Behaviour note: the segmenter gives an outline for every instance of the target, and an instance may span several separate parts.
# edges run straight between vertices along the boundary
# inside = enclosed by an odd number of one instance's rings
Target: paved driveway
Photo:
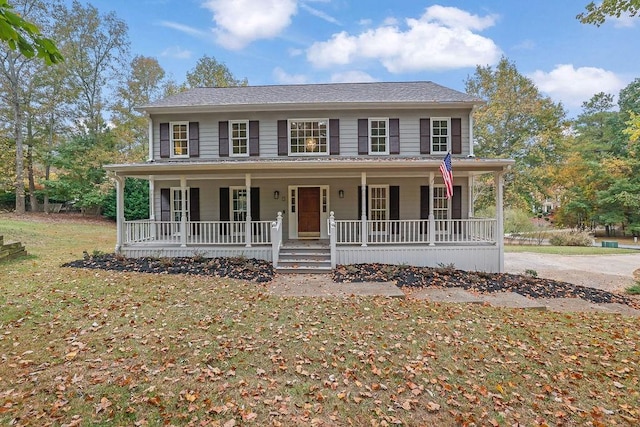
[[[510,273],[523,274],[528,269],[536,270],[538,277],[560,280],[579,285],[586,286],[612,291],[621,291],[635,283],[633,273],[640,268],[640,252],[636,254],[602,255],[567,256],[531,253],[505,253],[505,271]]]

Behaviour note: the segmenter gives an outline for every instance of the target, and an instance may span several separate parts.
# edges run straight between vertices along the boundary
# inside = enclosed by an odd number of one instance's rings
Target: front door
[[[305,237],[320,238],[320,187],[298,187],[298,237]]]

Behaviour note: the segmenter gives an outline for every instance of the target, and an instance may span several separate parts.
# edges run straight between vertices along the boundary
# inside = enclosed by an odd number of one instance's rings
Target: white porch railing
[[[429,220],[366,220],[367,237],[366,244],[420,244],[443,243],[495,243],[497,223],[496,219],[435,220],[435,233],[432,237],[429,232]],[[335,229],[331,232],[335,233],[336,244],[362,244],[362,222],[358,220],[335,220]]]
[[[238,245],[246,243],[246,222],[212,221],[186,221],[187,243],[201,245]],[[148,242],[173,243],[180,244],[184,225],[179,221],[164,221],[138,220],[125,222],[125,233],[124,244],[130,244]],[[271,244],[271,221],[251,221],[251,243],[256,245]]]

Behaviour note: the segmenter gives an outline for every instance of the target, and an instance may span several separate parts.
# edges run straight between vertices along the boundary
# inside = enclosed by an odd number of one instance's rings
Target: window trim
[[[292,118],[287,120],[287,130],[288,152],[288,156],[330,156],[330,133],[329,118]],[[311,152],[300,152],[292,153],[291,126],[292,122],[324,122],[326,131],[325,140],[325,151]]]
[[[251,154],[249,152],[250,150],[249,146],[250,136],[250,131],[249,120],[228,120],[229,150],[229,157],[247,157]],[[245,124],[246,129],[245,146],[245,153],[234,153],[233,140],[234,140],[233,133],[233,124]]]
[[[376,118],[378,117],[373,117],[368,119],[368,155],[389,155],[390,151],[389,140],[389,117],[384,117]],[[373,147],[372,140],[373,137],[372,132],[372,121],[385,122],[385,151],[373,151]]]
[[[430,150],[431,154],[440,155],[446,154],[451,151],[452,138],[451,117],[430,117]],[[441,136],[439,135],[435,135],[434,129],[434,125],[436,121],[446,121],[447,125],[447,135],[446,150],[443,151],[435,150],[434,143],[434,138]]]
[[[181,220],[180,218],[176,220],[175,215],[176,213],[181,215],[182,211],[182,187],[170,187],[170,222],[180,222]],[[187,221],[190,221],[191,214],[190,209],[190,187],[185,187],[186,205],[186,211]],[[181,205],[179,210],[174,210],[176,195],[177,192],[180,196],[180,201]]]
[[[250,196],[250,192],[251,191],[247,192],[247,186],[229,186],[229,222],[241,223],[246,222],[246,218],[248,217],[247,205],[248,199]],[[238,212],[244,212],[245,216],[245,220],[234,220],[234,214],[236,211],[234,207],[234,193],[237,191],[245,191],[245,205],[244,203],[245,211],[237,211]]]
[[[188,121],[176,121],[174,122],[169,122],[169,132],[170,154],[170,158],[189,158],[190,155],[189,150],[189,130],[190,126]],[[177,125],[182,125],[186,126],[186,154],[175,154],[174,126],[179,126]]]

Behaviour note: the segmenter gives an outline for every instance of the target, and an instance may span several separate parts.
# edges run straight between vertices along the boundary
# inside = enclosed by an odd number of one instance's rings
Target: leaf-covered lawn
[[[0,235],[25,230],[23,242],[34,256],[0,265],[0,424],[27,425],[328,425],[601,425],[634,425],[640,422],[638,362],[640,335],[636,319],[602,314],[573,315],[472,306],[431,304],[423,301],[374,298],[318,299],[272,297],[266,285],[207,277],[116,272],[58,267],[63,262],[80,258],[83,250],[112,250],[112,226],[70,223],[49,224],[0,217]],[[77,231],[74,242],[56,238]]]

